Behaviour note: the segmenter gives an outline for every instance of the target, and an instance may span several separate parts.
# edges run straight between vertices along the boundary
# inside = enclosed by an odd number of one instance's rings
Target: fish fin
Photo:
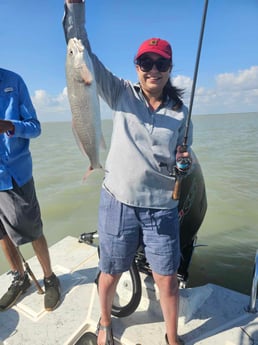
[[[102,132],[101,134],[100,143],[100,147],[104,150],[108,149],[107,148],[103,134]]]
[[[83,181],[84,183],[89,176],[94,170],[94,169],[90,166],[86,172],[83,177]]]
[[[86,64],[83,64],[81,67],[81,76],[86,85],[90,85],[93,81],[93,78],[91,73]]]
[[[99,167],[93,168],[91,165],[86,172],[83,177],[83,181],[84,183],[87,179],[92,173],[93,172],[99,169],[102,169],[103,171],[103,167],[101,165],[97,166]]]
[[[74,127],[73,122],[72,123],[72,129],[75,139],[76,142],[79,148],[83,155],[87,157],[87,153],[86,153],[80,140],[76,131]]]

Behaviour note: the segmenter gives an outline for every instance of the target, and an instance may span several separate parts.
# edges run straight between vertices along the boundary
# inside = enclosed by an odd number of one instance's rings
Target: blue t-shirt
[[[13,188],[12,177],[20,187],[32,178],[32,159],[29,147],[30,139],[39,136],[41,132],[41,128],[40,123],[37,118],[36,112],[31,101],[28,90],[22,78],[14,72],[3,69],[0,68],[0,119],[4,120],[8,120],[12,122],[15,128],[14,133],[8,133],[0,134],[0,190],[8,190]]]

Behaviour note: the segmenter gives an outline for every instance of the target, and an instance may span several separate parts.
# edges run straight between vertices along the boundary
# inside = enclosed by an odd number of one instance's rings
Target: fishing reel
[[[192,164],[192,159],[189,157],[181,157],[176,160],[176,162],[175,171],[176,175],[181,174],[181,175],[185,175],[189,170]]]
[[[189,157],[181,157],[176,160],[176,164],[173,169],[174,171],[173,173],[176,179],[174,189],[172,193],[172,199],[177,200],[179,200],[181,191],[181,184],[182,180],[184,177],[188,172],[189,171],[192,164],[192,159]]]
[[[85,232],[81,234],[78,240],[79,244],[80,243],[92,244],[95,238],[99,238],[98,237],[97,231],[93,231],[95,232],[91,232],[87,233]]]
[[[176,165],[172,167],[171,166],[170,170],[168,164],[161,162],[159,163],[159,167],[166,167],[169,173],[169,176],[175,177],[179,175],[186,175],[189,170],[192,164],[192,159],[189,157],[181,157],[176,160]]]

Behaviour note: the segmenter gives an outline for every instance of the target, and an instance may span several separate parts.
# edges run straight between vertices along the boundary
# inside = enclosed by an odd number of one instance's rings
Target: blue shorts
[[[123,273],[129,269],[139,245],[143,244],[146,258],[152,270],[161,275],[171,275],[177,272],[180,261],[180,249],[179,226],[178,209],[155,209],[134,207],[126,205],[118,201],[109,193],[104,189],[102,189],[99,210],[99,218],[98,229],[99,235],[100,257],[99,267],[102,272],[113,274]]]

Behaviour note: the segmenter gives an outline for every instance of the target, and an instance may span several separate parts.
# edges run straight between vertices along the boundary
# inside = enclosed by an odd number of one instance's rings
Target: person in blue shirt
[[[18,246],[31,242],[36,255],[43,270],[45,291],[44,300],[46,310],[50,311],[56,308],[60,300],[60,285],[59,280],[52,271],[49,253],[47,243],[43,231],[43,227],[39,205],[36,194],[32,172],[32,157],[29,149],[30,139],[41,135],[41,126],[39,122],[26,85],[21,77],[16,73],[0,68],[0,243],[4,254],[10,266],[13,279],[11,284],[7,291],[0,300],[0,311],[5,311],[14,305],[18,299],[30,286],[30,280],[28,274],[24,269]]]

